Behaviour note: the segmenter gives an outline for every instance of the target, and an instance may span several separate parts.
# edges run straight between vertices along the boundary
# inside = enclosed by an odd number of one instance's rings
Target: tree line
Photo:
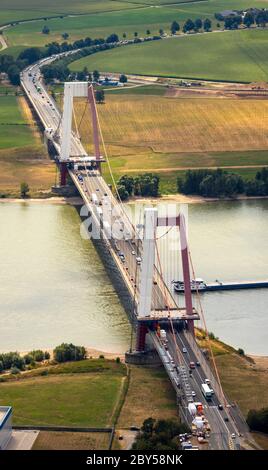
[[[36,363],[40,363],[46,360],[50,360],[50,355],[48,351],[34,350],[22,356],[17,352],[0,353],[0,372],[10,371],[12,374],[16,374],[22,371],[26,370],[30,370],[36,367]],[[82,360],[86,358],[86,349],[82,346],[76,346],[71,343],[62,343],[53,350],[53,360],[59,363],[71,361],[78,361]]]
[[[204,21],[200,18],[193,20],[189,18],[184,23],[182,29],[184,33],[187,33],[192,31],[197,32],[199,32],[202,28],[207,32],[211,31],[212,23],[210,19],[206,18]],[[177,21],[173,21],[171,24],[170,29],[172,35],[175,35],[179,30],[180,32],[180,25]]]
[[[84,53],[81,50],[79,56],[73,55],[70,61],[74,60],[81,57],[92,54],[96,52],[114,47],[118,43],[119,39],[116,34],[112,34],[105,39],[101,38],[95,39],[88,38],[77,40],[72,43],[64,42],[62,43],[54,42],[47,44],[45,48],[34,47],[26,48],[20,53],[16,59],[11,54],[4,54],[0,55],[0,73],[7,73],[9,79],[12,84],[16,86],[20,85],[20,72],[28,66],[44,58],[57,54],[81,49]],[[59,65],[55,70],[55,78],[61,77],[59,79],[65,80],[67,72],[66,68]]]
[[[242,24],[248,28],[254,25],[261,27],[265,27],[268,22],[268,10],[264,9],[261,10],[249,9],[243,17],[238,11],[237,14],[231,14],[223,19],[220,13],[215,13],[215,18],[220,21],[224,21],[224,25],[225,29],[237,29]]]
[[[26,370],[27,367],[29,369],[35,366],[36,362],[41,362],[45,360],[49,360],[50,356],[49,352],[40,350],[34,350],[22,356],[17,352],[12,352],[4,353],[0,354],[0,373],[4,371],[11,370],[11,373],[16,373],[20,371]]]
[[[160,179],[157,175],[150,173],[146,173],[135,177],[130,177],[126,175],[122,176],[117,183],[117,189],[119,197],[123,201],[127,200],[128,198],[132,196],[153,197],[157,197],[159,194],[159,183]]]
[[[179,177],[177,180],[177,185],[178,191],[187,194],[195,194],[207,197],[233,197],[240,194],[245,194],[248,196],[264,196],[268,195],[268,168],[264,168],[260,171],[258,171],[254,179],[250,180],[245,180],[239,175],[228,172],[221,169],[211,170],[204,169],[200,170],[188,170],[183,179]]]

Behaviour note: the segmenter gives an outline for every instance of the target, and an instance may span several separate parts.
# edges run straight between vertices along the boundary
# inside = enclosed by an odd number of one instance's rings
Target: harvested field
[[[96,449],[101,450],[106,450],[108,449],[110,434],[108,433],[96,433],[74,432],[63,432],[41,431],[38,436],[35,442],[32,450],[92,450]]]

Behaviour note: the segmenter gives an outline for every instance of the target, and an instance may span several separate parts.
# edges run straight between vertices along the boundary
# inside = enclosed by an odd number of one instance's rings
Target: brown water
[[[65,205],[34,203],[0,203],[0,300],[0,350],[28,350],[34,348],[50,348],[62,342],[72,342],[107,351],[123,352],[129,347],[130,329],[129,322],[107,273],[92,243],[80,238],[80,219],[75,209]],[[217,279],[228,280],[249,280],[268,278],[268,201],[245,202],[225,202],[189,205],[189,230],[191,250],[197,276],[209,281]],[[209,330],[236,347],[242,347],[249,353],[268,355],[268,289],[258,290],[201,294]]]

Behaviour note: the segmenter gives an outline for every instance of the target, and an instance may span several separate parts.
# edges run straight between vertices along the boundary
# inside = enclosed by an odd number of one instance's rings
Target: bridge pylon
[[[192,299],[189,254],[186,230],[186,222],[183,214],[173,217],[158,217],[158,212],[157,208],[145,208],[144,217],[143,245],[141,271],[139,282],[139,299],[137,309],[137,322],[138,320],[137,332],[136,349],[138,352],[145,351],[145,340],[148,329],[153,328],[155,324],[169,326],[171,322],[178,325],[187,322],[188,329],[194,336],[194,320],[199,319],[199,315],[193,307]],[[185,308],[179,308],[172,296],[168,295],[168,289],[162,276],[161,270],[157,269],[155,264],[156,244],[156,237],[157,227],[171,227],[178,226],[180,234],[180,245],[183,273],[185,304]]]

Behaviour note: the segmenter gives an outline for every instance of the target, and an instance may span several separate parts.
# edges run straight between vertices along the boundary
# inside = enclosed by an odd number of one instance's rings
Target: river
[[[93,244],[80,238],[80,217],[73,207],[66,205],[32,202],[20,203],[0,203],[0,244],[1,248],[0,293],[1,298],[0,313],[0,351],[18,350],[25,351],[35,348],[51,348],[62,342],[71,342],[106,351],[122,353],[128,348],[130,339],[130,328],[128,320]],[[268,254],[268,200],[258,201],[218,202],[189,205],[189,239],[196,275],[210,281],[217,279],[226,280],[246,280],[267,278]],[[268,355],[268,315],[267,310],[268,290],[259,290],[213,293],[203,293],[201,297],[208,329],[221,339],[252,354]]]

